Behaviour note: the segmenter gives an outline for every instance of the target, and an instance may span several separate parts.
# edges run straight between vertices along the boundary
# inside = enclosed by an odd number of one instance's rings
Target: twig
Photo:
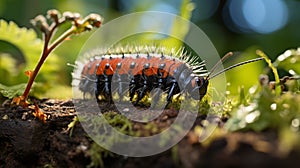
[[[95,27],[99,28],[103,20],[100,15],[96,14],[91,14],[82,19],[79,13],[64,12],[62,18],[58,11],[54,9],[47,11],[47,18],[51,20],[52,22],[51,26],[48,25],[47,20],[44,16],[40,15],[36,16],[31,22],[34,26],[38,28],[43,34],[44,38],[44,45],[42,53],[39,61],[37,65],[33,71],[27,71],[29,78],[26,88],[21,96],[13,98],[12,104],[20,105],[24,107],[28,106],[27,98],[28,96],[34,81],[41,67],[51,52],[58,46],[62,43],[69,37],[74,34],[79,34],[83,32],[92,30]],[[62,34],[51,44],[50,43],[55,32],[58,27],[68,21],[72,22],[72,26]]]

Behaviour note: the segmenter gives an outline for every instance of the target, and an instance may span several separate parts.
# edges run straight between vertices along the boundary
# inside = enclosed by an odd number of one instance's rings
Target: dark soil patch
[[[0,163],[1,167],[86,167],[91,164],[92,160],[90,149],[94,142],[89,138],[79,123],[75,125],[71,136],[67,129],[69,124],[73,119],[76,114],[72,101],[67,101],[48,99],[43,100],[37,100],[37,104],[48,116],[46,123],[40,121],[33,116],[34,109],[32,105],[26,109],[16,106],[11,108],[9,99],[3,103],[0,109]],[[104,166],[107,167],[207,167],[296,167],[300,162],[300,155],[299,151],[294,151],[287,156],[283,156],[278,153],[277,134],[271,131],[261,133],[247,132],[233,133],[229,133],[216,138],[209,143],[198,143],[194,134],[192,131],[173,148],[160,154],[153,156],[138,158],[121,156],[114,154],[103,158]],[[153,123],[157,124],[159,129],[164,129],[173,121],[177,114],[171,110],[167,110]],[[134,129],[148,135],[154,134],[138,124],[134,124]],[[206,117],[200,116],[196,120],[195,125],[201,125],[201,121]],[[220,119],[220,128],[225,120]]]

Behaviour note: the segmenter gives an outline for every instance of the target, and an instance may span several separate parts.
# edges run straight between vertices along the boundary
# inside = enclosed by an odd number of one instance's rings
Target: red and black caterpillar
[[[160,98],[161,91],[167,93],[167,103],[171,102],[173,96],[179,93],[186,93],[196,100],[201,100],[207,92],[208,79],[198,75],[194,72],[203,72],[204,63],[198,63],[198,66],[189,66],[184,60],[191,62],[195,61],[192,59],[187,60],[187,56],[180,59],[161,54],[147,53],[126,54],[99,56],[95,57],[85,64],[81,73],[81,79],[79,84],[79,88],[84,94],[87,93],[94,94],[99,102],[99,96],[103,97],[111,103],[112,103],[112,93],[117,92],[120,97],[123,97],[124,95],[129,93],[130,100],[133,101],[135,94],[137,97],[134,104],[138,104],[141,99],[154,88],[159,88],[155,96],[154,101]]]
[[[86,93],[95,94],[97,101],[100,101],[99,97],[102,97],[110,103],[112,103],[112,93],[117,93],[121,98],[125,95],[129,95],[131,102],[135,96],[137,97],[134,103],[136,106],[143,97],[157,87],[153,102],[157,102],[163,92],[167,93],[166,102],[170,103],[174,95],[186,93],[195,100],[201,100],[206,94],[208,85],[210,79],[228,70],[241,65],[260,60],[263,58],[258,58],[242,62],[231,66],[211,76],[211,74],[219,64],[229,57],[233,55],[231,52],[226,55],[215,65],[207,76],[203,76],[203,72],[207,72],[204,68],[205,64],[203,62],[199,62],[196,57],[182,56],[178,58],[155,53],[133,53],[127,54],[123,53],[114,55],[102,55],[93,57],[90,61],[85,64],[81,72],[81,78],[79,84],[79,88],[85,95]]]

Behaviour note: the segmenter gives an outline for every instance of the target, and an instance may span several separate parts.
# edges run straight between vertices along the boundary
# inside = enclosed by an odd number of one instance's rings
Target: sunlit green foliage
[[[225,128],[231,131],[250,130],[255,131],[259,131],[272,130],[278,132],[279,137],[280,141],[281,150],[287,152],[294,147],[298,146],[299,147],[298,143],[300,139],[300,109],[299,78],[291,78],[285,82],[290,84],[274,84],[283,89],[279,96],[274,89],[275,88],[270,86],[270,83],[262,81],[260,86],[255,85],[251,88],[250,88],[248,93],[242,93],[245,90],[241,90],[241,95],[234,95],[235,99],[239,99],[238,103],[231,104],[233,108],[231,112],[230,111],[231,116],[227,123]],[[279,66],[282,55],[280,55],[276,62]],[[282,66],[287,68],[287,64],[282,64]],[[288,50],[288,53],[295,50]],[[290,66],[289,69],[293,69]]]
[[[78,35],[86,31],[90,31],[94,28],[98,28],[101,26],[103,19],[99,14],[92,13],[82,19],[80,13],[73,13],[68,11],[61,14],[57,9],[47,10],[47,16],[38,15],[33,19],[31,21],[32,25],[42,33],[43,41],[39,40],[33,30],[28,30],[25,28],[20,28],[12,22],[8,23],[3,20],[0,20],[1,34],[0,39],[0,43],[3,55],[7,57],[8,53],[17,53],[15,62],[10,59],[4,59],[3,71],[3,76],[2,78],[4,82],[14,75],[12,74],[6,74],[6,72],[14,72],[18,74],[17,82],[20,84],[25,75],[21,76],[22,73],[16,71],[17,68],[12,65],[13,63],[24,64],[26,65],[24,72],[28,78],[27,85],[22,95],[15,95],[13,102],[14,103],[19,105],[28,106],[27,99],[32,86],[42,66],[45,62],[47,58],[55,48],[65,41],[70,38],[71,35]],[[44,80],[43,85],[38,85],[43,87],[42,91],[44,92],[48,89],[46,84],[52,84],[55,86],[59,86],[59,75],[54,75],[47,73],[43,74],[49,76],[48,80]],[[64,30],[60,35],[54,38],[58,28],[65,23],[70,23],[69,28]],[[59,68],[58,60],[57,58],[55,64],[49,67],[46,67],[46,70],[51,71],[58,72]],[[40,53],[40,58],[25,52],[23,50],[30,52],[34,51]],[[19,92],[5,90],[5,92],[17,93]],[[11,87],[6,87],[6,89],[16,89]],[[56,80],[51,79],[50,77],[55,77]],[[30,47],[35,50],[30,51]],[[56,58],[52,56],[52,60]],[[22,45],[23,43],[28,45]]]
[[[300,95],[295,94],[288,92],[284,94],[277,97],[272,90],[267,87],[263,87],[259,92],[249,96],[246,104],[241,104],[236,106],[231,112],[233,114],[227,124],[227,128],[231,131],[241,130],[251,130],[260,131],[272,128],[273,129],[277,129],[283,126],[287,125],[291,123],[292,119],[296,119],[299,114],[300,116],[300,106],[295,102],[299,101]]]
[[[0,20],[0,46],[1,44],[0,53],[0,83],[7,86],[17,85],[18,84],[27,82],[28,78],[24,73],[28,70],[33,70],[39,59],[43,45],[42,41],[38,38],[34,30],[25,28],[21,28],[17,26],[14,22],[9,22],[9,23],[4,20]],[[47,61],[36,81],[37,82],[42,82],[44,85],[37,85],[40,87],[39,92],[45,92],[50,87],[55,87],[55,85],[59,83],[59,76],[57,76],[59,68],[58,57],[52,54]],[[20,93],[20,91],[14,93]]]
[[[296,49],[291,49],[284,52],[284,53],[277,57],[276,62],[275,60],[274,65],[280,69],[282,69],[288,72],[292,75],[295,76],[299,76],[300,74],[300,48]]]
[[[240,91],[240,95],[235,95],[236,99],[239,99],[239,103],[233,104],[234,108],[231,113],[233,115],[227,124],[229,130],[233,131],[243,129],[251,129],[257,131],[261,131],[270,128],[275,128],[277,129],[283,126],[293,126],[291,122],[299,120],[300,112],[300,106],[298,102],[300,102],[299,87],[299,83],[297,82],[298,78],[293,78],[289,81],[288,79],[289,85],[275,84],[282,88],[287,87],[285,92],[283,91],[278,95],[269,84],[268,81],[261,81],[261,86],[254,85],[253,87],[249,89],[249,94],[248,92],[246,97],[243,89]]]

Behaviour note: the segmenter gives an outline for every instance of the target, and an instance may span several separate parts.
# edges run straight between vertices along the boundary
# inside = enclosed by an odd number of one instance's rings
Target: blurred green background
[[[255,57],[255,49],[261,49],[266,53],[274,60],[287,49],[300,47],[300,35],[299,30],[300,22],[299,0],[196,0],[192,1],[194,7],[190,20],[201,28],[212,41],[221,56],[230,51],[239,51],[249,53],[249,58]],[[190,2],[186,0],[122,0],[28,0],[24,1],[16,0],[1,0],[0,5],[0,19],[16,22],[17,26],[31,28],[30,19],[34,18],[37,14],[41,14],[45,15],[47,10],[54,8],[60,11],[69,11],[78,12],[84,16],[92,12],[100,14],[105,18],[104,24],[109,21],[123,15],[139,11],[161,11],[168,12],[180,15],[184,3]],[[55,69],[56,79],[41,76],[41,81],[45,81],[54,80],[56,85],[65,86],[70,86],[72,78],[71,75],[73,68],[67,65],[67,63],[74,63],[77,57],[83,43],[93,32],[74,37],[58,47],[54,52],[58,59],[49,61],[52,67],[59,65]],[[262,66],[256,64],[252,66],[250,65],[228,72],[228,79],[234,83],[234,79],[242,85],[246,85],[246,88],[256,83],[258,74],[263,72]],[[12,41],[8,42],[0,39],[0,66],[6,66],[7,59],[3,59],[5,54],[13,57],[16,65],[22,61],[24,52],[17,46],[11,45]],[[0,83],[7,85],[14,85],[21,82],[19,80],[10,80],[7,71],[0,71]],[[64,97],[59,91],[58,94],[51,94],[48,96],[60,97]],[[26,77],[21,81],[26,83]],[[72,94],[64,94],[67,97]],[[234,86],[236,91],[236,85],[230,85]],[[155,20],[150,21],[155,23]]]

